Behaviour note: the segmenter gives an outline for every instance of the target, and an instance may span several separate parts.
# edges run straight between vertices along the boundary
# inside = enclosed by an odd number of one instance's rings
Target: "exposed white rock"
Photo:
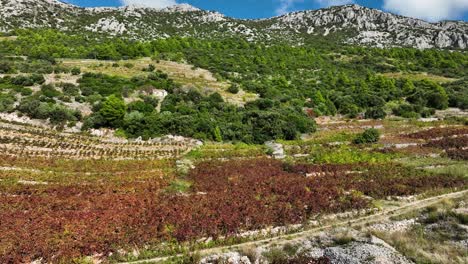
[[[87,26],[86,25],[86,29],[91,31],[94,32],[102,32],[102,31],[110,33],[111,35],[115,35],[124,33],[126,30],[126,26],[125,24],[120,22],[114,17],[110,17],[108,18],[101,18],[97,23]]]
[[[316,10],[293,12],[282,16],[258,20],[245,20],[229,18],[217,12],[205,11],[187,4],[182,4],[160,9],[134,5],[114,8],[83,8],[54,0],[2,0],[0,7],[0,31],[5,32],[18,27],[29,28],[46,28],[55,27],[61,30],[75,32],[85,31],[116,35],[124,35],[132,39],[143,39],[166,38],[174,35],[184,37],[241,36],[250,41],[263,40],[286,40],[301,45],[307,35],[314,36],[327,35],[344,32],[349,35],[343,42],[378,47],[407,46],[421,49],[432,48],[443,48],[466,49],[468,45],[468,23],[460,21],[445,21],[437,23],[430,23],[422,20],[400,16],[356,5],[348,5]],[[201,24],[210,24],[210,27],[200,27]]]
[[[265,143],[266,147],[271,151],[273,157],[277,159],[283,159],[286,157],[283,146],[282,144],[271,141]]]
[[[387,232],[399,232],[404,231],[416,224],[416,220],[414,219],[407,219],[409,220],[396,221],[384,223],[376,224],[371,226],[370,229]]]
[[[161,10],[161,11],[166,12],[192,12],[201,11],[201,10],[189,4],[183,3],[184,4],[179,4],[171,6],[168,7]]]
[[[248,257],[244,256],[241,256],[240,253],[236,252],[229,252],[227,253],[210,256],[205,258],[200,261],[200,264],[209,264],[220,263],[239,264],[251,264],[251,262]]]
[[[354,242],[348,245],[335,247],[326,248],[324,252],[324,256],[328,257],[333,263],[342,263],[353,264],[368,263],[369,260],[374,260],[370,263],[393,264],[407,264],[412,263],[394,250],[384,246],[366,243]]]

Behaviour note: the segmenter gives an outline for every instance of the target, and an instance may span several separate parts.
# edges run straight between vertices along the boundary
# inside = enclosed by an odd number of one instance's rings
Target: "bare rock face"
[[[265,145],[269,150],[270,151],[272,156],[276,159],[283,159],[286,157],[283,146],[284,145],[271,141],[270,142],[266,142]]]
[[[230,252],[224,254],[211,256],[203,259],[200,263],[201,264],[209,264],[220,263],[239,264],[249,264],[253,263],[249,260],[249,258],[245,256],[241,256],[238,252]]]
[[[368,263],[391,264],[407,264],[412,263],[409,261],[400,255],[400,254],[393,250],[383,246],[365,243],[354,242],[344,247],[331,247],[325,249],[324,255],[330,259],[332,263],[341,264],[353,264]]]
[[[144,40],[174,36],[206,38],[221,37],[242,37],[250,41],[286,41],[296,44],[306,43],[320,37],[333,36],[333,38],[345,43],[378,47],[406,46],[422,49],[433,48],[464,49],[468,48],[468,23],[459,21],[445,21],[437,23],[430,23],[422,20],[400,16],[374,9],[353,5],[340,6],[317,10],[294,12],[277,17],[259,20],[246,20],[230,18],[216,12],[201,10],[185,3],[161,9],[150,8],[142,6],[130,6],[114,8],[83,8],[54,0],[0,0],[0,31],[6,32],[18,28],[54,28],[67,32],[94,32],[112,36],[122,36],[127,38]]]
[[[356,5],[349,5],[314,11],[307,11],[290,13],[278,18],[273,26],[275,28],[292,29],[300,31],[307,31],[312,32],[311,28],[315,29],[322,28],[322,34],[330,34],[330,32],[338,32],[348,30],[354,30],[357,34],[348,38],[346,42],[356,44],[363,44],[381,47],[386,46],[409,46],[419,48],[457,48],[464,49],[468,47],[468,40],[467,36],[468,28],[468,23],[462,22],[449,22],[431,23],[417,19],[405,17],[383,12],[379,10],[367,8]]]

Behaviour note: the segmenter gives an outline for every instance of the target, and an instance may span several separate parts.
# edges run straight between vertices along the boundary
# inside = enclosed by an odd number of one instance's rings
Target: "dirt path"
[[[359,217],[352,219],[339,221],[332,224],[306,230],[298,233],[281,235],[276,237],[248,242],[230,246],[226,246],[213,248],[197,251],[201,256],[213,255],[225,252],[227,250],[234,251],[243,247],[252,247],[265,246],[273,244],[277,245],[282,243],[298,241],[316,234],[323,231],[334,228],[343,226],[352,227],[381,222],[387,220],[391,217],[402,215],[417,210],[425,208],[438,203],[443,200],[463,197],[463,196],[468,194],[468,190],[464,190],[458,192],[450,193],[432,197],[408,203],[398,207],[386,209],[372,215]],[[182,255],[174,255],[176,256],[160,257],[149,259],[130,262],[123,262],[118,264],[132,264],[155,263],[166,261],[173,257],[177,257]]]

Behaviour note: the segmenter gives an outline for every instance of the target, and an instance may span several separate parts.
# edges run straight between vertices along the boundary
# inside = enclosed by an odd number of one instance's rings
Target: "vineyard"
[[[138,159],[159,159],[174,158],[186,153],[198,145],[199,141],[178,137],[166,137],[154,139],[150,141],[132,141],[115,138],[110,139],[108,138],[90,136],[59,132],[42,128],[29,127],[7,123],[0,122],[0,154],[22,157],[41,157],[71,159]]]
[[[210,241],[216,241],[213,245],[246,239],[256,239],[256,231],[276,227],[299,226],[306,227],[315,217],[353,212],[372,212],[378,202],[420,195],[463,190],[468,187],[468,178],[462,174],[425,169],[399,161],[404,158],[428,160],[428,156],[412,151],[413,146],[424,150],[429,154],[443,152],[451,161],[433,158],[459,168],[466,158],[466,127],[427,128],[411,125],[398,130],[395,123],[379,123],[384,134],[383,143],[357,147],[351,143],[356,132],[362,131],[362,123],[334,125],[327,130],[322,130],[305,141],[283,141],[288,158],[284,161],[271,159],[263,146],[258,145],[209,143],[199,147],[197,141],[175,137],[168,137],[146,141],[131,141],[113,138],[61,132],[11,123],[0,122],[0,263],[21,263],[39,261],[46,263],[61,263],[80,262],[85,257],[112,262],[121,260],[144,258],[139,252],[144,251],[152,255],[178,252],[185,247],[209,246]],[[328,258],[297,257],[287,263],[330,263]],[[190,160],[195,166],[185,174],[179,173],[177,165],[180,159]],[[396,144],[409,143],[408,147],[396,148]]]
[[[271,226],[281,226],[306,222],[312,215],[343,212],[353,209],[362,209],[370,206],[370,199],[391,196],[411,195],[438,189],[463,188],[468,184],[468,179],[446,175],[433,175],[395,165],[294,165],[268,159],[253,160],[207,163],[201,164],[186,177],[193,183],[193,188],[183,195],[170,192],[168,188],[173,177],[169,171],[162,170],[170,163],[139,163],[141,173],[134,172],[116,173],[127,168],[128,163],[118,163],[110,176],[103,171],[104,167],[96,167],[94,172],[101,177],[86,175],[80,181],[61,171],[65,167],[80,172],[73,164],[59,164],[51,161],[51,168],[57,168],[55,172],[34,172],[35,177],[49,181],[29,185],[17,180],[21,176],[29,174],[22,171],[1,171],[1,179],[0,232],[3,238],[0,245],[2,263],[29,262],[41,257],[50,262],[60,262],[86,255],[104,254],[104,256],[129,247],[141,247],[175,239],[180,242],[191,241],[204,237],[217,237],[234,236],[248,230],[255,230]],[[160,165],[161,173],[152,172],[145,173],[143,169]],[[29,161],[19,159],[18,163],[26,165]]]
[[[408,135],[409,137],[419,139],[425,140],[424,147],[440,149],[445,153],[447,157],[457,160],[468,160],[468,128],[461,128],[445,129],[435,128],[412,134]]]

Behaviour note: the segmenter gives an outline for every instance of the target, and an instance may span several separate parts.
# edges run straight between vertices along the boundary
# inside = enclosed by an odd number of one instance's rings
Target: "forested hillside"
[[[55,124],[83,122],[83,129],[105,127],[116,128],[129,137],[151,137],[172,133],[201,139],[239,141],[260,143],[272,139],[292,139],[314,130],[313,117],[325,115],[342,115],[350,118],[361,117],[380,119],[390,114],[409,118],[430,117],[435,111],[450,107],[467,108],[468,102],[467,94],[468,56],[465,52],[457,52],[403,48],[381,49],[327,44],[319,41],[313,44],[296,47],[280,43],[267,45],[234,38],[215,40],[203,40],[191,38],[173,38],[143,42],[120,39],[90,39],[85,35],[69,35],[52,30],[17,30],[17,38],[4,38],[1,47],[2,59],[0,71],[4,76],[1,81],[2,93],[2,111],[16,111],[33,118],[48,119]],[[218,80],[230,83],[227,92],[235,94],[240,90],[258,94],[260,99],[237,106],[225,102],[218,93],[200,93],[172,80],[166,73],[156,70],[154,65],[163,60],[185,62],[211,71]],[[128,77],[95,73],[82,73],[80,67],[65,67],[59,59],[66,58],[109,60],[115,61],[115,67],[134,67],[124,60],[151,56],[153,61],[138,76]],[[44,75],[61,73],[75,75],[77,84],[45,82]],[[86,103],[92,110],[91,115],[83,115],[80,111],[71,109],[63,103]],[[151,95],[154,89],[164,90],[170,94],[160,102]]]

